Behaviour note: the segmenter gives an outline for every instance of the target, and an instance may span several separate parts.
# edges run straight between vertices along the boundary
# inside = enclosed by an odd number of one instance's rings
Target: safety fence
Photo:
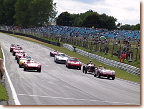
[[[63,44],[63,48],[64,47],[70,50],[71,51],[75,51],[79,54],[90,58],[100,62],[106,65],[116,67],[114,68],[119,68],[126,71],[126,72],[130,73],[134,75],[140,75],[140,68],[135,67],[130,65],[119,62],[105,58],[101,56],[99,56],[95,54],[90,53],[80,49],[76,48],[75,48],[71,45],[67,44]]]

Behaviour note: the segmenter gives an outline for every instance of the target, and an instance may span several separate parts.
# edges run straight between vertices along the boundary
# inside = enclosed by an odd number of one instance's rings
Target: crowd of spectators
[[[1,29],[4,29],[8,31],[10,30],[20,32],[29,33],[33,33],[33,32],[37,33],[41,33],[57,35],[62,36],[78,37],[89,38],[94,38],[104,36],[107,38],[113,38],[117,40],[121,39],[124,40],[135,40],[135,41],[140,39],[140,31],[136,30],[135,31],[127,30],[112,30],[110,31],[106,29],[91,28],[79,27],[62,26],[57,26],[53,25],[51,26],[44,27],[30,28],[23,28],[16,26],[1,26]]]

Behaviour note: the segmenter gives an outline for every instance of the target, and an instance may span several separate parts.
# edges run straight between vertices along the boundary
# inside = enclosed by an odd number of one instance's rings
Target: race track
[[[34,43],[6,35],[7,34],[0,33],[0,40],[6,59],[6,68],[12,82],[21,105],[139,105],[140,103],[140,84],[135,83],[121,80],[116,78],[115,80],[102,79],[96,78],[94,76],[90,74],[86,74],[82,73],[82,70],[69,69],[63,64],[57,64],[54,62],[54,58],[49,56],[49,52],[52,51],[50,48]],[[18,44],[22,46],[25,52],[27,52],[36,62],[40,62],[42,65],[42,69],[41,73],[35,72],[33,72],[23,71],[23,68],[19,68],[14,56],[9,51],[10,45],[13,43]],[[14,104],[9,104],[12,105]]]

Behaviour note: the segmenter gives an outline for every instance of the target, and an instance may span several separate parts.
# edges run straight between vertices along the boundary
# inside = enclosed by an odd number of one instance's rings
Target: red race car
[[[22,57],[25,52],[19,52],[21,51],[15,53],[15,60],[19,59],[18,58]]]
[[[58,54],[58,51],[56,50],[52,52],[50,52],[50,56],[54,57],[54,56]]]
[[[15,54],[15,61],[16,59],[18,64],[20,58],[23,57],[28,57],[27,53],[23,52],[20,52],[19,50],[19,52]]]
[[[81,70],[82,63],[77,59],[79,58],[69,58],[66,62],[66,67],[71,68],[75,68]]]
[[[15,54],[19,52],[23,52],[23,51],[22,47],[18,46],[16,46],[13,50],[13,56],[15,56]]]
[[[87,72],[89,72],[94,73],[95,71],[95,65],[93,64],[89,64],[91,63],[87,64],[86,66],[83,66],[83,73],[87,74]]]
[[[113,70],[104,69],[102,66],[100,66],[97,68],[96,69],[94,73],[94,77],[96,77],[100,78],[102,76],[107,77],[109,80],[111,76],[112,80],[116,79],[115,78],[115,71]]]
[[[35,62],[32,60],[26,60],[28,61],[24,63],[24,71],[30,70],[34,70],[35,72],[35,70],[39,72],[41,72],[41,64],[37,62]]]
[[[10,52],[13,52],[13,49],[16,49],[14,48],[19,46],[20,45],[11,44],[10,48]]]

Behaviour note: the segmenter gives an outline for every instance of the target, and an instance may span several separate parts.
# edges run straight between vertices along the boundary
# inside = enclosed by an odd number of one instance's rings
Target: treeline
[[[119,27],[121,28],[119,29],[124,30],[140,30],[140,24],[132,25],[126,24]]]
[[[0,0],[0,25],[16,25],[24,27],[34,27],[41,26],[47,24],[54,18],[55,18],[56,14],[56,4],[53,3],[53,0]]]
[[[84,13],[76,14],[71,14],[67,12],[64,12],[59,15],[56,19],[57,26],[58,25],[65,26],[69,26],[84,27],[88,27],[92,28],[90,27],[99,28],[103,28],[111,30],[115,29],[126,30],[140,30],[140,24],[132,25],[127,25],[129,24],[123,25],[122,26],[119,22],[116,26],[116,23],[117,19],[112,16],[109,16],[105,14],[98,14],[98,13],[91,10],[88,11]]]
[[[56,8],[56,4],[52,2],[54,1],[52,0],[0,0],[0,25],[7,25],[12,26],[10,25],[15,25],[23,27],[35,27],[44,26],[49,24],[49,22],[53,22],[57,13]],[[67,12],[64,12],[59,15],[56,19],[56,24],[58,25],[67,26],[86,27],[102,28],[111,30],[116,29],[135,30],[140,30],[140,24],[134,25],[120,25],[120,23],[116,24],[117,19],[112,16],[109,16],[105,14],[100,14],[91,10],[87,11],[88,12],[77,14],[71,14]]]
[[[111,16],[109,16],[105,14],[98,14],[98,13],[91,10],[88,11],[84,13],[76,14],[71,14],[67,12],[64,12],[59,15],[56,20],[57,25],[70,26],[85,27],[103,28],[110,29],[115,29],[116,27],[116,23],[114,23],[118,20],[117,19]]]

